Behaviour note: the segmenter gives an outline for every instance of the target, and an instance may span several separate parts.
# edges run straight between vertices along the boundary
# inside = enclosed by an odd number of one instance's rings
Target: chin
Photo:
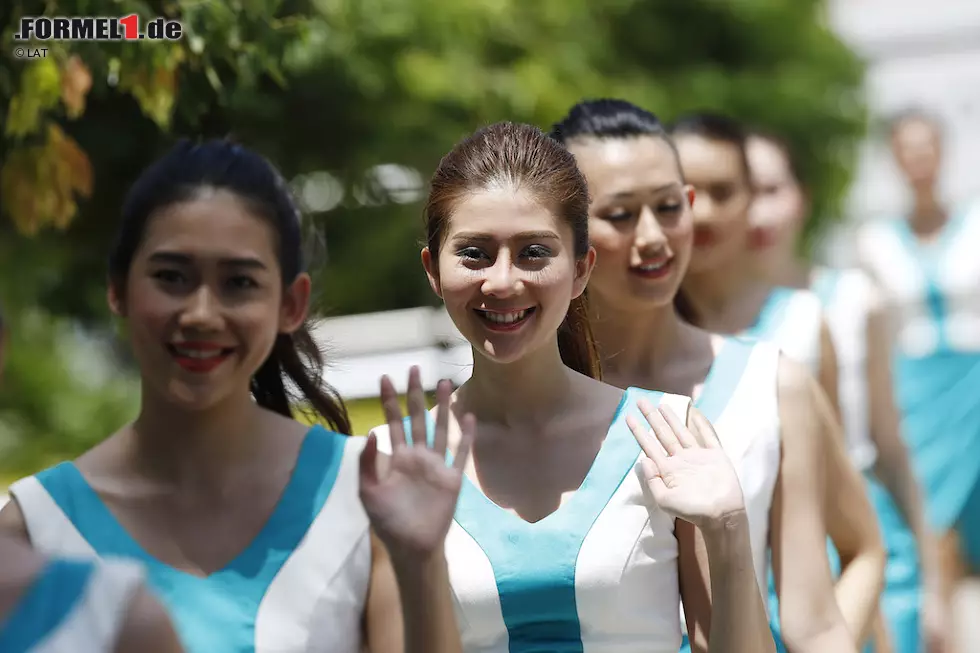
[[[214,386],[205,386],[191,387],[178,382],[170,385],[167,389],[167,403],[182,410],[192,412],[209,410],[227,400],[231,393],[227,389]]]

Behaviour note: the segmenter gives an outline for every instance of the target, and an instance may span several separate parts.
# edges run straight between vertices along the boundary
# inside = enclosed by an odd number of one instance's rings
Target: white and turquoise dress
[[[308,430],[290,480],[268,521],[250,545],[223,568],[203,578],[172,567],[149,555],[119,522],[72,462],[66,462],[14,483],[9,492],[21,507],[33,547],[43,553],[93,557],[117,557],[137,561],[146,567],[149,586],[169,611],[187,653],[360,653],[363,615],[371,570],[369,522],[358,495],[359,479],[358,459],[366,439],[349,437],[315,426]]]
[[[847,449],[852,462],[866,480],[870,499],[875,509],[888,555],[881,605],[896,653],[919,653],[922,647],[920,623],[921,603],[921,584],[919,558],[914,534],[902,516],[889,492],[874,475],[873,467],[877,457],[877,451],[870,434],[868,377],[867,372],[867,328],[869,309],[876,302],[873,282],[858,269],[842,270],[819,268],[814,273],[811,287],[823,304],[838,359],[840,405]]]
[[[134,563],[114,562],[99,563],[91,560],[52,558],[47,561],[17,602],[0,623],[0,652],[9,653],[113,653],[134,597],[140,588],[143,578],[142,569]]]
[[[755,324],[746,331],[745,335],[773,343],[790,359],[805,366],[816,378],[820,372],[822,343],[821,338],[821,328],[824,317],[824,310],[819,297],[812,291],[778,287],[772,291],[761,309]],[[777,648],[780,653],[785,653],[786,649],[781,636],[778,597],[771,565],[767,564],[768,572],[768,593],[769,615]],[[828,536],[828,554],[834,576],[840,573],[839,557]],[[870,653],[870,646],[864,652]]]
[[[955,529],[960,535],[964,555],[973,568],[980,570],[980,255],[976,252],[980,237],[980,201],[975,200],[956,206],[938,237],[930,243],[920,242],[904,219],[875,222],[861,229],[857,246],[861,262],[877,281],[891,314],[896,331],[895,378],[897,401],[903,417],[903,429],[914,467],[925,492],[928,519],[939,533]]]
[[[673,518],[658,508],[643,481],[638,462],[642,452],[626,423],[627,414],[645,422],[635,403],[639,397],[645,397],[654,405],[667,404],[680,416],[688,415],[689,398],[631,388],[627,389],[592,466],[580,487],[551,514],[533,524],[496,505],[466,477],[445,546],[457,620],[465,653],[677,653],[682,635],[679,620],[678,551]],[[381,451],[391,451],[387,425],[374,429]],[[430,412],[429,437],[433,435],[434,419]]]
[[[749,523],[752,554],[760,590],[765,597],[767,589],[766,571],[769,558],[769,517],[781,461],[780,422],[778,408],[778,376],[780,349],[771,343],[732,336],[726,338],[719,350],[694,405],[712,424],[726,453],[733,464],[741,486]],[[690,644],[685,634],[681,649],[684,653],[690,652]]]

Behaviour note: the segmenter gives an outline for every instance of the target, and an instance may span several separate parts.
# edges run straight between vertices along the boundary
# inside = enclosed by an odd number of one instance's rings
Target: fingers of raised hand
[[[452,391],[452,384],[447,380],[441,380],[437,386],[437,410],[433,450],[438,454],[444,456],[447,447],[448,439],[448,433],[449,415],[450,409],[449,404]]]
[[[626,420],[628,426],[648,459],[650,459],[658,470],[666,463],[667,454],[659,441],[651,435],[650,428],[642,425],[640,421],[631,415],[627,415]]]
[[[409,374],[407,404],[411,421],[411,438],[414,446],[428,447],[427,426],[427,411],[421,381],[421,374],[418,366],[411,366]]]
[[[691,428],[698,437],[699,440],[705,448],[714,448],[721,449],[722,445],[713,426],[701,412],[695,409],[691,409]]]
[[[378,454],[377,440],[375,435],[372,432],[368,437],[367,441],[359,457],[359,465],[360,477],[362,486],[372,486],[377,484],[378,480],[377,462]]]
[[[651,458],[641,458],[640,463],[647,485],[652,493],[654,498],[658,505],[662,503],[663,497],[667,490],[666,484],[656,463]]]
[[[388,426],[392,452],[406,444],[401,408],[399,404],[397,394],[389,377],[385,375],[381,377],[380,388],[381,400],[386,422]]]
[[[669,405],[663,405],[658,408],[659,413],[662,417],[664,422],[670,430],[673,435],[683,448],[701,448],[701,445],[695,436],[687,427],[684,422],[673,410]]]
[[[661,412],[645,399],[641,399],[637,401],[637,406],[652,430],[653,434],[662,446],[665,451],[670,455],[675,455],[681,451],[683,447],[683,443],[681,442],[665,420]]]

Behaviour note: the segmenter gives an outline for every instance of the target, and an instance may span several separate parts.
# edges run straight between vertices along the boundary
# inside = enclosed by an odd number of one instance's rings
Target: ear
[[[433,257],[428,247],[424,247],[421,251],[421,259],[431,288],[436,295],[441,299],[443,298],[438,270],[438,266],[437,262]]]
[[[573,299],[578,298],[585,290],[592,272],[594,268],[597,256],[595,248],[591,246],[585,256],[580,259],[576,260],[575,269],[575,278],[573,286]]]
[[[280,311],[279,324],[279,331],[283,333],[293,333],[302,326],[307,317],[311,292],[311,279],[307,273],[301,273],[286,289],[283,295]]]
[[[113,281],[109,281],[107,288],[107,303],[112,313],[119,317],[126,317],[124,297],[122,292]]]
[[[696,194],[693,186],[689,184],[684,186],[684,192],[688,200],[690,208],[693,208],[694,203]]]

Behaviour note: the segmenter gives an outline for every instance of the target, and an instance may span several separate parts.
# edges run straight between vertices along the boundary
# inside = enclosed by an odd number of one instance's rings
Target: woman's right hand
[[[441,381],[437,388],[437,413],[434,436],[430,444],[427,437],[427,414],[418,366],[410,370],[407,399],[411,420],[411,444],[407,443],[402,414],[394,387],[387,376],[381,379],[381,396],[391,442],[391,456],[385,473],[378,472],[376,435],[371,434],[361,456],[360,481],[360,496],[373,528],[387,548],[393,560],[411,563],[424,563],[434,555],[439,555],[451,523],[475,431],[475,421],[472,415],[466,415],[461,421],[461,437],[453,463],[447,466],[446,457],[448,436],[449,404],[452,388],[448,381]]]
[[[668,406],[655,408],[646,400],[640,399],[637,404],[649,427],[645,428],[632,416],[627,416],[627,423],[647,457],[641,459],[641,465],[647,485],[659,507],[672,516],[690,522],[703,531],[712,531],[734,519],[744,520],[745,508],[742,491],[737,475],[712,426],[701,414],[692,408],[692,429],[688,428]]]

